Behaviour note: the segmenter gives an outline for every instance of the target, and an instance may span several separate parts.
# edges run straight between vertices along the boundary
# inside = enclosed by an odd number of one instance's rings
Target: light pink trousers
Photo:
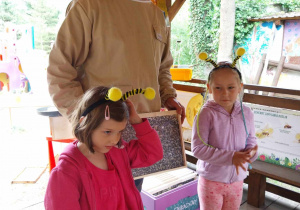
[[[198,192],[200,207],[201,210],[238,210],[240,206],[243,193],[243,181],[236,182],[231,184],[227,184],[219,182],[212,181],[199,177],[198,184]]]

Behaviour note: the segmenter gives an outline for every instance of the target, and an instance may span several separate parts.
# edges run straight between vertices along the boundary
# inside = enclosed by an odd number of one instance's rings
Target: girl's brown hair
[[[70,119],[72,126],[73,133],[78,140],[86,145],[93,154],[94,152],[91,135],[93,131],[99,126],[100,126],[105,118],[105,109],[107,105],[109,106],[110,118],[118,122],[121,122],[126,119],[127,121],[129,118],[129,113],[128,108],[125,102],[121,100],[115,102],[108,100],[98,106],[90,112],[81,120],[82,114],[87,108],[97,101],[104,99],[109,89],[110,88],[100,86],[91,89],[87,91],[77,103],[76,107],[72,114],[71,113]],[[118,144],[120,147],[121,143],[121,139]]]

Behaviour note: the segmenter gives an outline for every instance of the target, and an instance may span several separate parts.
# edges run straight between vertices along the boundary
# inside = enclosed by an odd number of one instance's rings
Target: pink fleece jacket
[[[77,140],[67,146],[64,151],[60,156],[57,166],[52,170],[48,184],[44,201],[45,209],[50,210],[97,210],[101,209],[101,206],[96,206],[95,187],[93,178],[87,169],[84,161],[80,152],[77,147]],[[122,185],[126,207],[128,210],[143,209],[141,197],[139,192],[135,186],[131,170],[131,168],[147,167],[155,163],[163,158],[163,149],[158,135],[156,131],[152,129],[148,121],[144,119],[142,123],[133,125],[136,132],[137,140],[131,140],[129,143],[123,142],[125,148],[123,149],[112,148],[109,152],[113,165],[118,174],[120,174],[119,178]],[[119,202],[116,198],[115,202]]]
[[[230,114],[222,107],[214,101],[208,101],[203,107],[200,113],[199,120],[199,125],[197,125],[197,115],[195,118],[192,131],[192,151],[194,156],[199,159],[197,162],[197,171],[199,175],[208,180],[226,183],[231,183],[243,180],[248,174],[240,168],[238,176],[235,167],[232,163],[232,158],[235,151],[241,151],[248,148],[252,148],[257,144],[256,141],[254,123],[254,116],[250,108],[244,105],[243,106],[244,113],[247,129],[249,134],[248,139],[245,129],[240,104],[239,102],[235,102],[232,113]],[[199,126],[199,131],[202,138],[205,143],[213,146],[214,148],[205,145],[200,139],[197,133],[197,126]],[[258,157],[257,153],[250,159],[253,161]],[[249,164],[245,164],[245,168],[247,168]],[[246,144],[246,138],[247,140],[247,147]]]

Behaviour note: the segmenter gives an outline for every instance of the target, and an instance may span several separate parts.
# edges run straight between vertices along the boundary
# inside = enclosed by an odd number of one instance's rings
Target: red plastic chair
[[[51,171],[56,165],[53,148],[52,142],[69,143],[73,142],[75,139],[76,138],[58,139],[53,139],[52,136],[51,130],[50,128],[50,133],[51,137],[46,137],[46,139],[48,143],[48,149],[49,167],[49,172],[51,172]],[[38,108],[37,111],[39,115],[45,116],[50,118],[57,117],[61,117],[61,115],[56,108],[57,107],[44,107],[42,108]]]
[[[49,165],[49,172],[51,172],[51,171],[56,165],[54,154],[53,145],[52,146],[52,141],[64,143],[70,143],[74,141],[76,139],[65,139],[53,140],[52,137],[46,137],[46,139],[48,142],[48,149]]]

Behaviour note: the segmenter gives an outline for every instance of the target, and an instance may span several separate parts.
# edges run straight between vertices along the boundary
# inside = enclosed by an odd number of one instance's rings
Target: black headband
[[[98,106],[108,101],[113,101],[115,102],[120,100],[125,101],[126,101],[128,97],[138,94],[143,94],[148,100],[152,100],[155,96],[155,91],[153,88],[149,87],[148,87],[145,89],[134,89],[130,91],[128,91],[122,95],[122,91],[118,88],[112,87],[107,92],[105,98],[103,98],[97,101],[88,107],[81,115],[83,117],[85,116]]]
[[[101,99],[89,106],[89,107],[80,115],[84,117],[85,116],[89,113],[94,109],[100,105],[108,101],[104,98],[102,99]]]
[[[242,77],[241,72],[235,67],[231,67],[233,66],[229,63],[227,63],[216,67],[210,71],[208,79],[208,82],[211,78],[211,74],[216,71],[220,69],[227,68],[229,68],[237,72],[240,80],[242,81]]]

